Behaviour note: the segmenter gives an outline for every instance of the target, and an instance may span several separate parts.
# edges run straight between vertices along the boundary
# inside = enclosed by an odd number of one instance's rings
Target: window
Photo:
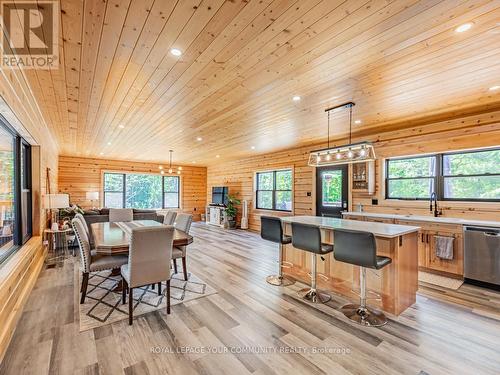
[[[436,173],[436,156],[425,156],[419,157],[403,159],[391,159],[387,160],[387,164],[386,173],[387,177],[386,182],[386,190],[387,198],[392,199],[429,199],[434,190]]]
[[[31,237],[32,232],[31,197],[31,146],[18,135],[0,115],[0,264],[4,261]]]
[[[500,200],[500,149],[492,150],[447,154],[443,155],[443,198],[451,200]]]
[[[179,207],[179,184],[180,178],[177,176],[163,176],[151,174],[138,174],[132,173],[128,174],[120,173],[104,173],[104,206],[110,208],[133,208],[146,209],[175,208]]]
[[[179,208],[179,177],[175,176],[164,176],[163,180],[164,188],[164,201],[163,208]]]
[[[104,206],[110,208],[124,208],[124,200],[125,174],[109,173],[104,173]]]
[[[256,208],[283,211],[291,211],[292,207],[292,170],[276,170],[278,171],[260,172],[256,174]]]
[[[499,201],[500,201],[500,149],[482,150],[440,154],[413,158],[395,159],[386,160],[386,199],[429,199],[432,192],[436,193],[439,200]]]

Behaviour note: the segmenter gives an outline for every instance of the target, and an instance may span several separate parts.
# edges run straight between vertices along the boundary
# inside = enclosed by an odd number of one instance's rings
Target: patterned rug
[[[463,280],[451,278],[435,274],[419,271],[418,274],[418,281],[439,286],[450,289],[456,290],[460,288],[464,282]]]
[[[109,271],[103,271],[98,273],[94,273],[90,275],[86,298],[84,304],[79,304],[80,332],[106,325],[128,318],[128,295],[126,304],[122,304],[121,300],[122,296],[121,292],[117,292],[113,291],[122,276],[111,276]],[[199,298],[215,294],[216,290],[205,283],[193,274],[188,273],[188,281],[184,281],[183,272],[173,275],[171,281],[171,306]],[[149,286],[134,289],[133,293],[134,303],[134,318],[140,315],[156,310],[164,309],[166,312],[166,283],[162,282],[162,294],[158,296],[156,285],[154,290]],[[77,286],[77,290],[78,296],[81,283],[81,272],[79,282]]]

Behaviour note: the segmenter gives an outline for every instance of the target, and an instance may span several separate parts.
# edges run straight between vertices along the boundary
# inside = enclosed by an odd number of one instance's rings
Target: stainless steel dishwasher
[[[478,281],[495,285],[500,287],[500,228],[494,228],[466,226],[464,229],[464,277],[469,281]]]

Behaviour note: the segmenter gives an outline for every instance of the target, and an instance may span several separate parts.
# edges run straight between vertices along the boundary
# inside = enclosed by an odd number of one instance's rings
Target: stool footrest
[[[292,279],[285,276],[273,275],[266,277],[266,282],[272,285],[279,286],[289,286],[294,284],[295,280]]]

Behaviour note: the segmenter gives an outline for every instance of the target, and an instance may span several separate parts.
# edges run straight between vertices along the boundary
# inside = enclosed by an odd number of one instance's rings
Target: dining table
[[[96,253],[110,255],[121,255],[129,253],[131,231],[135,228],[161,226],[166,225],[154,220],[136,220],[128,222],[104,222],[91,224],[91,230],[94,240],[94,246]],[[174,228],[173,246],[185,246],[193,243],[193,237],[185,232]],[[122,291],[123,285],[121,278],[112,292],[118,293]],[[120,275],[120,269],[114,269],[109,276],[116,276]]]
[[[163,226],[163,224],[154,220],[134,220],[136,221],[124,222],[110,222],[92,223],[91,228],[94,240],[94,246],[96,253],[110,255],[120,255],[128,253],[130,242],[130,237],[132,229],[142,227]],[[193,241],[193,237],[185,232],[174,228],[173,247],[190,245]]]

